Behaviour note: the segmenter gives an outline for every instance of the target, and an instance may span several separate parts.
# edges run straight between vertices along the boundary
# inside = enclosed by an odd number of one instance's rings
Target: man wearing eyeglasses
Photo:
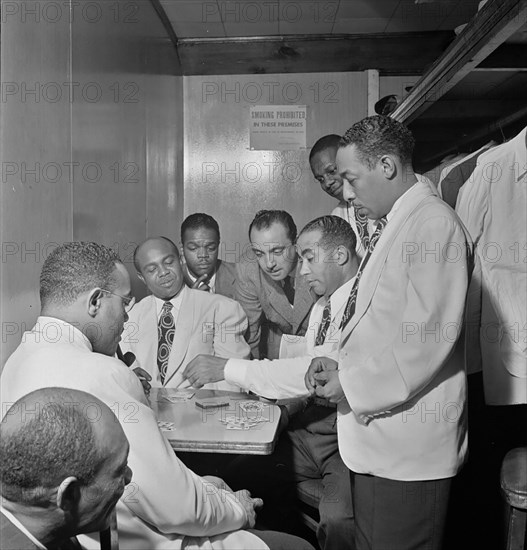
[[[309,545],[294,537],[283,534],[244,530],[254,526],[257,508],[262,505],[261,499],[253,499],[247,490],[231,492],[221,480],[199,477],[181,462],[160,430],[137,376],[121,361],[114,357],[128,313],[133,304],[129,274],[119,257],[110,249],[97,243],[65,243],[53,251],[44,262],[40,279],[41,314],[34,328],[23,335],[22,342],[8,360],[2,372],[0,382],[0,404],[3,412],[24,395],[41,388],[61,387],[90,393],[109,406],[119,420],[130,445],[128,463],[135,476],[116,506],[120,549],[125,550],[151,549],[176,550],[193,547],[219,549],[242,548],[263,550],[277,548],[310,549]],[[88,549],[99,548],[99,534],[82,535],[81,544]],[[85,410],[94,423],[100,420],[95,406]],[[278,544],[266,543],[273,539]]]

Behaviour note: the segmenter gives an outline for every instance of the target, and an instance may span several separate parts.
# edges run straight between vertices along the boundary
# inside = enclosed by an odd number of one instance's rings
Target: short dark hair
[[[137,246],[134,250],[133,257],[133,263],[135,268],[137,272],[141,272],[139,266],[137,262],[137,253],[140,247],[146,242],[150,240],[154,240],[158,239],[163,240],[169,243],[174,249],[177,257],[179,258],[179,250],[176,244],[170,239],[164,236],[160,236],[156,237],[150,237]]]
[[[295,242],[297,234],[297,228],[292,217],[288,212],[281,210],[260,210],[255,216],[249,227],[249,240],[252,229],[254,228],[258,230],[264,229],[268,229],[272,224],[277,223],[281,224],[286,230],[288,236],[292,243]]]
[[[67,476],[75,476],[82,485],[89,485],[93,482],[101,462],[105,458],[100,455],[93,428],[93,423],[79,404],[78,393],[64,388],[45,388],[24,396],[13,404],[0,424],[0,472],[2,496],[11,501],[38,506],[46,506],[46,495],[44,490],[55,488]],[[19,413],[25,415],[30,419],[21,422],[18,430],[4,430],[5,419],[11,414],[18,414],[15,410],[22,410],[25,399],[38,392],[40,400],[33,409]],[[99,402],[94,400],[94,404],[99,406]]]
[[[314,144],[310,152],[309,157],[309,163],[315,155],[324,150],[330,149],[337,150],[341,139],[341,136],[335,134],[331,134],[322,137]]]
[[[317,230],[321,232],[321,238],[318,244],[326,250],[330,249],[334,249],[339,246],[343,246],[354,254],[356,249],[357,239],[355,233],[349,223],[340,217],[332,215],[327,215],[314,219],[306,224],[299,233],[299,237],[305,233]]]
[[[404,165],[411,164],[415,141],[411,132],[405,125],[390,117],[379,115],[374,115],[361,120],[348,129],[340,141],[340,147],[351,145],[356,147],[362,162],[371,169],[375,167],[380,157],[385,154],[392,154],[397,156]]]
[[[68,242],[54,249],[44,262],[40,277],[40,297],[42,306],[51,301],[65,306],[73,303],[82,293],[97,287],[111,290],[115,283],[114,272],[117,263],[122,262],[115,251],[103,245],[93,242]]]
[[[183,222],[181,226],[181,239],[183,242],[185,231],[191,229],[197,229],[204,228],[209,229],[215,231],[217,235],[218,241],[220,240],[220,233],[219,226],[216,220],[211,216],[207,214],[203,213],[195,213],[188,216]]]

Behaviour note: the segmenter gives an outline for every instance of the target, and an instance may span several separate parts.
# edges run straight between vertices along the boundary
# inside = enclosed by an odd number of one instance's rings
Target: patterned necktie
[[[166,374],[168,365],[168,361],[174,337],[175,329],[175,323],[172,311],[173,306],[171,302],[165,301],[158,324],[158,349],[157,360],[158,368],[160,373],[161,381],[164,384]]]
[[[355,311],[356,301],[359,282],[365,267],[387,222],[386,218],[382,218],[378,220],[376,229],[371,238],[368,247],[360,265],[352,288],[346,306],[341,323],[340,328],[343,329],[352,317]]]
[[[370,240],[368,228],[368,217],[360,213],[358,209],[354,207],[354,210],[356,225],[360,240],[361,241],[365,251],[368,250]]]
[[[331,317],[331,304],[329,298],[323,310],[321,321],[315,342],[315,346],[319,346],[324,343],[327,332],[330,325]]]
[[[291,277],[287,276],[284,280],[283,287],[284,292],[290,304],[293,305],[294,303],[295,290],[293,286]]]

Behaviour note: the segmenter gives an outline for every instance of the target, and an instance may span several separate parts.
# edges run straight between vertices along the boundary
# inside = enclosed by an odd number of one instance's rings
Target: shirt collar
[[[396,212],[400,207],[403,201],[405,196],[409,194],[415,187],[418,182],[416,182],[404,193],[396,200],[392,207],[390,211],[386,216],[387,223],[388,222],[389,222]]]
[[[350,294],[355,278],[355,276],[335,290],[331,296],[330,295],[331,310],[336,312],[341,304],[346,302]]]
[[[187,289],[188,288],[184,285],[179,293],[170,300],[168,300],[173,306],[173,311],[179,311],[182,302],[183,296]],[[160,315],[164,305],[167,300],[164,300],[154,296],[156,306],[157,318]]]
[[[86,348],[90,351],[93,351],[92,345],[88,338],[73,324],[69,323],[57,318],[49,316],[39,316],[32,331],[33,332],[43,333],[45,336],[44,341],[52,341],[52,342],[64,340],[71,344]]]
[[[47,550],[46,547],[39,542],[24,526],[14,515],[2,506],[0,504],[0,510],[3,515],[14,525],[41,550]]]

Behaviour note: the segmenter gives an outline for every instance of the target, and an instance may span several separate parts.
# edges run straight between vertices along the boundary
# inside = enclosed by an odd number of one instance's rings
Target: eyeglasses
[[[101,291],[121,298],[125,312],[127,312],[127,313],[132,309],[135,304],[136,300],[134,296],[130,297],[126,297],[115,293],[105,289],[100,289]]]

